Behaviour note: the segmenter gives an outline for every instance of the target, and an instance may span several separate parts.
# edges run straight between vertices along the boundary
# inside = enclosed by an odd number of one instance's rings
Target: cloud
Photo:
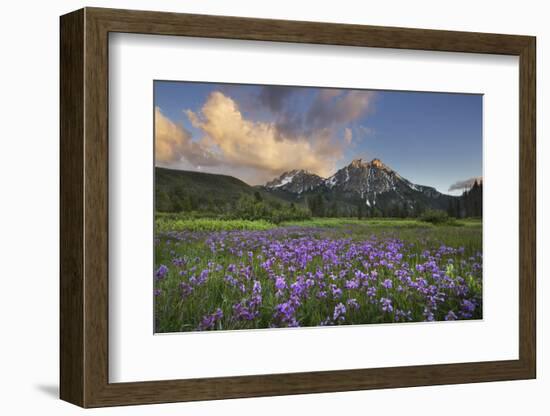
[[[279,86],[264,86],[253,96],[243,95],[244,102],[238,102],[229,96],[230,91],[220,90],[212,91],[200,109],[184,110],[189,122],[200,134],[194,137],[183,125],[177,124],[164,115],[159,107],[155,109],[155,144],[157,165],[191,170],[205,168],[208,172],[229,174],[240,178],[251,184],[262,184],[287,171],[299,168],[308,170],[321,176],[327,176],[335,171],[337,161],[342,158],[345,148],[362,137],[360,129],[354,132],[353,123],[371,110],[374,92],[322,88],[316,89]],[[256,119],[255,111],[261,109],[261,120]]]
[[[311,131],[309,136],[302,134],[291,136],[281,131],[275,122],[250,120],[244,117],[237,102],[220,92],[216,91],[211,93],[199,113],[187,109],[186,114],[194,127],[202,130],[205,134],[198,142],[211,153],[218,155],[220,161],[230,168],[249,172],[246,180],[250,183],[264,183],[282,172],[298,168],[305,169],[320,175],[325,176],[333,172],[337,160],[342,157],[341,143],[336,142],[330,129],[322,128]]]
[[[352,130],[349,128],[345,128],[344,131],[344,139],[348,145],[351,144],[353,137]]]
[[[258,95],[259,102],[265,106],[273,112],[278,113],[282,112],[284,108],[285,103],[292,94],[296,89],[292,87],[278,86],[263,86],[260,91]]]
[[[314,89],[279,86],[263,86],[258,95],[258,103],[272,113],[277,131],[277,137],[284,136],[289,139],[305,136],[309,136],[320,130],[331,129],[335,130],[339,127],[347,125],[357,120],[372,110],[376,92],[361,90],[346,90],[331,88]],[[306,107],[296,108],[296,103],[289,99],[300,95],[308,97]],[[310,97],[313,90],[313,99]]]
[[[352,90],[353,91],[331,90],[321,90],[312,104],[307,113],[305,119],[308,126],[313,129],[322,128],[327,128],[337,124],[347,124],[354,121],[363,116],[371,109],[375,93],[370,91]]]
[[[448,191],[462,190],[466,190],[471,188],[474,184],[475,181],[482,184],[483,178],[480,176],[462,180],[460,180],[454,183],[449,187]]]
[[[281,86],[263,86],[258,94],[256,98],[258,104],[269,111],[273,119],[277,134],[276,137],[279,141],[283,136],[287,139],[293,139],[298,137],[303,134],[302,128],[303,124],[303,116],[300,111],[295,111],[292,100],[290,101],[291,96],[297,96],[306,89],[301,88]]]
[[[198,166],[203,165],[214,165],[219,163],[216,157],[206,148],[200,143],[192,141],[191,133],[165,116],[159,107],[155,107],[155,164],[168,166],[181,161],[183,159],[187,160],[190,164]]]

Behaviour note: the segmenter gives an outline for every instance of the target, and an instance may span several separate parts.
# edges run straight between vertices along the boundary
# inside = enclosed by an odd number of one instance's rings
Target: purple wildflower
[[[339,303],[335,306],[333,314],[333,319],[335,322],[338,321],[343,321],[345,320],[346,308],[344,304],[343,303]]]
[[[393,285],[393,283],[391,279],[386,279],[382,282],[382,286],[386,288],[387,289],[391,289]]]
[[[160,280],[164,279],[169,270],[168,267],[162,264],[160,266],[155,273],[155,276],[156,280]]]
[[[360,308],[360,306],[356,299],[354,298],[350,298],[352,299],[348,299],[346,303],[349,308],[352,309],[356,310]]]
[[[393,307],[391,299],[390,299],[383,297],[380,299],[380,303],[382,306],[382,310],[385,312],[391,312],[393,311]]]
[[[447,321],[451,321],[459,319],[458,318],[456,314],[451,310],[452,311],[449,311],[445,317],[446,322]]]
[[[212,329],[216,323],[216,322],[220,321],[223,317],[223,313],[221,309],[219,307],[214,313],[207,315],[204,316],[201,321],[198,328],[200,330],[205,330]]]
[[[285,277],[277,277],[275,284],[275,287],[279,290],[281,291],[286,288],[286,282],[284,278]]]

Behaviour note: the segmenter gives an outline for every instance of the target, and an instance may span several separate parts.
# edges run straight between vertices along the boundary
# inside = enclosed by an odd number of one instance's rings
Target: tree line
[[[314,217],[356,217],[360,219],[364,218],[379,217],[392,217],[397,218],[418,217],[426,208],[422,203],[418,203],[411,206],[405,201],[401,201],[388,204],[380,204],[377,206],[370,206],[366,204],[365,200],[358,199],[354,202],[340,203],[336,200],[326,200],[320,193],[306,198],[306,205]]]
[[[460,197],[450,200],[447,212],[450,217],[458,218],[475,217],[482,217],[483,203],[483,187],[482,183],[476,180],[471,189],[465,190]]]
[[[299,220],[314,217],[356,217],[360,219],[365,218],[390,217],[397,218],[418,218],[428,211],[433,211],[421,201],[416,201],[411,204],[405,201],[397,201],[383,203],[373,206],[368,206],[364,200],[349,201],[343,202],[335,199],[329,200],[320,194],[306,196],[304,204],[299,204],[268,197],[257,191],[252,194],[242,194],[237,199],[229,200],[222,195],[208,194],[197,195],[191,192],[187,192],[181,187],[177,187],[170,193],[158,188],[156,194],[155,206],[157,211],[162,212],[192,213],[196,212],[226,218],[257,219],[263,219],[276,223],[289,220]],[[461,196],[449,198],[447,209],[441,210],[452,218],[482,217],[482,184],[476,181],[470,190],[465,190]]]
[[[311,212],[303,206],[285,202],[272,198],[265,198],[260,192],[256,191],[251,195],[242,193],[239,198],[231,200],[211,194],[198,196],[192,193],[187,193],[181,188],[176,188],[173,192],[169,193],[164,190],[156,191],[155,207],[157,212],[174,213],[181,213],[188,217],[214,217],[222,219],[236,219],[257,220],[262,219],[277,224],[283,221],[300,220],[311,218]]]

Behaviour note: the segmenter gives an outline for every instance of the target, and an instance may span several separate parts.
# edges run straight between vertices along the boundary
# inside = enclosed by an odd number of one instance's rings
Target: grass
[[[189,219],[180,219],[161,216],[156,218],[155,225],[157,232],[180,231],[210,231],[249,230],[268,230],[276,227],[275,225],[264,220],[223,220],[203,218]]]
[[[177,232],[187,231],[196,232],[239,231],[263,231],[280,228],[318,229],[320,234],[324,233],[330,237],[350,237],[356,240],[366,239],[372,236],[391,238],[398,238],[411,243],[421,245],[431,241],[437,241],[454,247],[462,246],[481,250],[482,224],[481,219],[465,219],[457,220],[452,224],[444,224],[436,225],[415,219],[382,218],[370,219],[344,218],[315,218],[308,220],[283,222],[279,226],[265,220],[231,220],[208,218],[183,218],[174,214],[159,214],[155,221],[156,233],[160,234],[172,231]]]
[[[349,229],[350,227],[376,231],[375,229],[383,230],[408,228],[419,229],[430,229],[454,227],[468,227],[481,228],[481,219],[465,219],[457,220],[450,224],[436,225],[416,219],[382,218],[359,219],[355,218],[314,218],[306,220],[292,221],[286,221],[277,225],[265,220],[241,220],[195,217],[187,217],[176,214],[157,213],[155,223],[157,232],[176,231],[218,231],[241,230],[266,230],[278,227],[330,228],[340,229],[344,228]]]

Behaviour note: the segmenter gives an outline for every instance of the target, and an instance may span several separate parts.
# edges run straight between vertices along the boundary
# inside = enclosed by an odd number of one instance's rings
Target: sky
[[[155,146],[155,165],[164,167],[232,175],[251,185],[263,184],[292,169],[304,169],[326,178],[355,159],[371,160],[377,158],[415,184],[431,186],[444,193],[459,195],[465,185],[482,176],[482,95],[421,92],[342,89],[307,87],[154,81]]]

